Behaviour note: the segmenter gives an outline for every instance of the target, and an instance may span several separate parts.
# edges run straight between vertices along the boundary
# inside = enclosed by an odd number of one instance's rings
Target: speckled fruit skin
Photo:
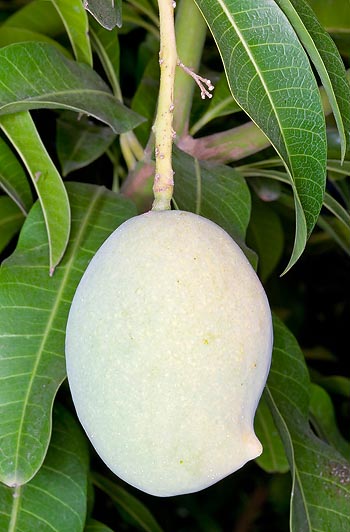
[[[91,261],[75,293],[68,320],[66,340],[66,355],[68,379],[77,414],[96,451],[111,470],[122,479],[143,491],[158,496],[170,496],[198,491],[213,484],[261,454],[262,447],[253,430],[254,415],[270,368],[272,344],[272,328],[270,308],[261,283],[239,247],[224,230],[209,220],[189,212],[174,210],[148,213],[132,218],[120,226],[106,241]]]

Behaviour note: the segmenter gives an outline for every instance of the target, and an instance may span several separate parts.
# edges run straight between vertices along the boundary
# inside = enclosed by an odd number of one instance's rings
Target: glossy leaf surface
[[[85,7],[96,19],[103,27],[109,30],[113,29],[116,26],[121,27],[122,23],[122,7],[121,0],[89,0],[85,2]]]
[[[32,42],[12,44],[0,50],[0,68],[3,73],[0,89],[0,115],[26,110],[42,108],[62,108],[89,115],[109,125],[117,133],[128,131],[143,121],[141,117],[120,103],[111,93],[108,87],[95,71],[86,65],[69,60],[55,48],[45,43]]]
[[[299,40],[285,15],[275,3],[268,0],[242,0],[238,1],[226,0],[198,0],[197,3],[207,21],[221,54],[229,84],[234,97],[242,108],[263,131],[281,157],[291,177],[294,191],[296,210],[296,232],[294,248],[286,271],[297,261],[315,224],[322,205],[325,185],[326,145],[325,122],[318,87],[306,54]]]
[[[92,66],[92,54],[90,42],[88,34],[89,25],[88,24],[88,18],[83,6],[81,0],[51,0],[61,18],[70,40],[71,45],[73,49],[76,60],[80,61]]]
[[[87,480],[89,460],[86,441],[78,424],[72,415],[57,403],[54,408],[53,414],[54,418],[52,436],[48,452],[42,467],[35,477],[27,485],[11,488],[0,484],[0,530],[5,531],[22,532],[39,530],[45,532],[81,532],[84,527],[86,511],[86,502]]]
[[[12,143],[26,167],[31,178],[39,199],[42,208],[49,240],[48,271],[52,275],[57,265],[60,261],[65,251],[69,237],[70,229],[70,208],[67,193],[61,178],[45,148],[39,136],[34,123],[28,111],[0,117],[0,127]]]
[[[350,525],[350,515],[348,511],[350,491],[350,463],[333,447],[315,436],[309,425],[310,381],[302,353],[294,337],[278,318],[274,318],[274,346],[272,362],[265,395],[282,440],[292,473],[293,487],[291,503],[290,532],[307,532],[323,530],[347,530]]]

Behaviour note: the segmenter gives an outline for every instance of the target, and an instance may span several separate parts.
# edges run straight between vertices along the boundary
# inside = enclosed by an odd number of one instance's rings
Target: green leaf
[[[64,32],[64,27],[62,21],[52,3],[45,0],[34,0],[15,11],[13,15],[6,19],[6,20],[1,27],[0,31],[5,28],[19,28],[54,37]]]
[[[0,29],[0,47],[4,47],[14,43],[24,42],[29,41],[44,42],[50,44],[54,46],[63,54],[68,58],[72,58],[70,52],[63,46],[57,41],[45,35],[45,34],[32,31],[25,28],[18,28],[10,26],[2,26]]]
[[[233,96],[241,107],[264,132],[280,156],[291,176],[296,206],[296,237],[291,257],[285,271],[292,267],[304,250],[306,241],[313,229],[322,206],[326,176],[326,136],[324,116],[318,87],[306,54],[298,38],[285,15],[275,3],[268,0],[239,0],[235,2],[228,0],[197,0],[198,5],[207,21],[215,39],[223,60],[227,77]]]
[[[328,234],[330,238],[336,242],[343,250],[350,257],[350,228],[343,225],[339,223],[337,219],[324,216],[320,216],[318,221],[318,225],[324,232]]]
[[[350,23],[350,6],[349,2],[344,2],[344,0],[321,0],[307,0],[313,10],[316,14],[323,27],[330,33],[345,33],[349,31]]]
[[[303,355],[295,339],[279,319],[274,317],[274,347],[271,368],[266,388],[265,396],[284,445],[291,471],[293,484],[291,503],[290,532],[309,532],[337,530],[347,530],[350,526],[349,502],[350,490],[350,464],[330,445],[315,436],[309,425],[310,383]]]
[[[231,236],[239,241],[244,241],[250,217],[250,209],[251,201],[249,189],[244,178],[232,168],[222,165],[211,166],[204,163],[199,164],[197,160],[176,148],[174,150],[173,165],[175,173],[175,181],[174,198],[179,208],[197,213],[214,221],[227,231]]]
[[[255,431],[263,447],[263,452],[261,456],[256,459],[256,461],[262,469],[269,473],[284,473],[289,470],[289,466],[282,442],[263,394],[259,404],[255,418]]]
[[[51,0],[59,15],[63,23],[70,40],[76,60],[92,66],[92,54],[88,31],[89,27],[87,14],[82,4],[81,0]]]
[[[113,29],[115,26],[122,27],[122,7],[121,0],[89,0],[84,3],[85,7],[101,25],[105,28],[109,30]]]
[[[282,256],[284,244],[284,236],[281,222],[278,215],[268,203],[255,198],[253,202],[253,206],[249,225],[248,238],[248,243],[257,253],[259,258],[258,267],[258,274],[262,281],[265,282],[277,266]]]
[[[93,481],[96,486],[109,496],[126,518],[139,529],[148,532],[162,532],[161,528],[149,510],[135,497],[120,486],[100,474],[94,473],[93,476]]]
[[[310,409],[310,413],[313,425],[316,429],[318,435],[335,447],[349,462],[350,460],[350,443],[345,440],[339,431],[335,414],[335,411],[330,397],[326,391],[320,386],[316,384],[312,384],[311,390]]]
[[[337,48],[334,42],[318,21],[315,15],[309,5],[305,0],[276,0],[276,2],[286,14],[298,35],[300,40],[304,46],[318,73],[329,100],[335,118],[339,133],[341,142],[341,158],[343,162],[349,145],[350,125],[350,86],[346,76],[344,64]]]
[[[84,529],[84,532],[113,532],[113,530],[104,524],[99,522],[94,519],[90,519],[87,523]]]
[[[54,277],[47,276],[46,266],[48,247],[45,224],[39,203],[35,204],[22,229],[16,250],[2,265],[0,269],[0,435],[0,480],[10,486],[23,484],[33,477],[43,462],[51,432],[51,408],[57,389],[65,377],[64,343],[66,320],[73,295],[82,275],[93,255],[113,230],[126,219],[136,214],[134,206],[131,202],[118,196],[102,187],[68,182],[67,186],[72,212],[72,225],[70,242],[63,260],[57,268]]]
[[[111,126],[115,133],[121,133],[132,129],[143,121],[142,117],[121,104],[111,93],[108,87],[100,77],[87,65],[69,60],[61,54],[56,48],[45,43],[33,42],[12,44],[0,50],[0,69],[3,73],[0,89],[0,115],[26,110],[42,108],[56,108],[67,109],[89,115]]]
[[[0,196],[0,254],[5,247],[18,232],[24,220],[24,216],[22,211],[19,208],[12,200],[12,199],[6,196]]]
[[[86,500],[88,465],[89,460],[86,441],[74,417],[60,405],[56,403],[53,414],[54,418],[51,443],[45,460],[41,469],[31,481],[25,485],[12,488],[0,486],[0,529],[4,531],[23,531],[64,532],[81,532],[84,526],[86,510]]]
[[[93,48],[100,60],[110,84],[116,97],[121,100],[121,95],[119,83],[120,49],[119,48],[118,31],[115,29],[111,30],[107,30],[104,28],[93,19],[90,20],[90,37]]]
[[[73,171],[86,166],[101,156],[115,140],[116,136],[109,127],[97,125],[86,117],[79,118],[76,114],[67,111],[62,113],[57,122],[56,146],[58,158],[62,169],[62,175],[66,176]]]
[[[48,257],[50,276],[54,273],[55,268],[62,258],[67,245],[70,229],[70,208],[67,193],[61,178],[46,150],[39,136],[35,126],[28,111],[0,117],[0,127],[8,137],[19,154],[29,173],[41,204],[45,220],[49,242],[49,250]]]
[[[28,212],[33,202],[32,194],[25,171],[19,162],[17,158],[11,149],[4,140],[0,136],[0,186],[12,199],[18,206],[25,215]]]

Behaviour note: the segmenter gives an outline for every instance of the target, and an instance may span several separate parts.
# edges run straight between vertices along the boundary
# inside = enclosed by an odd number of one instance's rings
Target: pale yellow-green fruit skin
[[[68,379],[77,414],[96,451],[111,470],[122,479],[143,491],[158,496],[170,496],[198,491],[213,484],[261,454],[262,448],[253,430],[254,415],[268,375],[272,346],[272,328],[270,308],[261,283],[239,247],[223,229],[203,217],[184,211],[152,211],[128,220],[109,237],[91,261],[75,293],[68,320],[66,340],[66,354]]]

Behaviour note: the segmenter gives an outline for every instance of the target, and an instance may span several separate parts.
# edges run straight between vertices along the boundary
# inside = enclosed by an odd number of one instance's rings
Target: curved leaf
[[[90,519],[87,523],[85,529],[84,527],[84,532],[113,532],[113,530],[106,525],[97,521],[93,519]]]
[[[89,27],[87,15],[82,4],[81,0],[51,0],[61,18],[71,43],[76,60],[80,61],[92,66],[92,54],[88,32]]]
[[[121,133],[132,129],[141,123],[144,119],[120,103],[111,93],[108,87],[95,71],[86,65],[69,60],[54,47],[45,43],[31,42],[10,45],[0,50],[0,68],[2,75],[0,86],[0,115],[26,110],[42,108],[56,108],[67,109],[77,112],[90,115],[112,127],[115,133]]]
[[[41,465],[45,456],[51,432],[51,408],[57,389],[65,377],[64,343],[66,319],[75,289],[90,259],[108,236],[122,222],[137,213],[131,202],[116,195],[102,187],[68,182],[67,186],[72,212],[72,226],[70,242],[63,260],[57,268],[54,277],[47,276],[46,267],[48,247],[44,220],[39,203],[35,204],[23,227],[16,250],[0,267],[0,480],[10,486],[23,484],[33,477]]]
[[[66,176],[73,171],[86,166],[101,156],[115,140],[116,136],[109,127],[97,125],[91,121],[86,117],[79,118],[76,114],[68,111],[62,113],[57,122],[56,146],[58,158],[62,169],[62,175]]]
[[[2,24],[1,29],[9,27],[21,28],[53,37],[64,32],[64,27],[62,21],[52,3],[45,0],[33,0],[33,1],[14,12],[14,14],[7,18],[5,22]]]
[[[350,86],[346,77],[346,73],[344,65],[338,50],[334,42],[318,21],[309,4],[304,0],[276,0],[276,2],[288,17],[316,68],[328,97],[337,125],[341,142],[341,158],[343,162],[349,145],[350,127]]]
[[[254,424],[256,433],[263,446],[263,453],[255,460],[261,468],[270,473],[286,473],[289,469],[289,465],[287,460],[282,442],[263,394],[259,404],[255,418]]]
[[[27,176],[24,169],[11,149],[0,136],[0,186],[12,199],[18,206],[25,215],[28,212],[33,202],[32,193],[28,181]]]
[[[145,506],[135,497],[129,493],[123,488],[100,474],[95,473],[93,476],[93,481],[96,486],[107,494],[128,519],[131,523],[137,526],[137,528],[147,532],[162,532],[162,530],[155,519],[146,506]]]
[[[84,526],[86,510],[86,501],[88,466],[89,459],[86,441],[80,429],[73,416],[60,405],[56,404],[53,411],[54,419],[51,443],[46,457],[42,467],[35,477],[26,485],[13,488],[0,486],[0,529],[4,531],[32,531],[39,530],[45,532],[81,532]]]
[[[50,44],[54,46],[63,54],[68,58],[72,58],[72,57],[69,51],[57,41],[49,37],[42,33],[35,32],[31,30],[24,28],[20,28],[9,26],[1,26],[0,31],[0,47],[4,47],[16,43],[29,41],[44,42]]]
[[[17,233],[24,221],[24,217],[23,213],[18,207],[12,200],[12,199],[6,196],[0,196],[0,254],[5,247]]]
[[[46,150],[40,138],[29,113],[25,112],[0,117],[0,126],[18,152],[29,173],[41,204],[45,220],[49,242],[49,270],[51,276],[64,253],[68,242],[70,228],[70,208],[67,193],[61,178]]]
[[[331,446],[315,436],[309,425],[310,383],[303,355],[295,339],[279,319],[274,317],[274,347],[271,368],[266,388],[265,395],[285,448],[292,475],[293,484],[291,504],[290,532],[315,532],[321,530],[347,530],[350,526],[349,502],[350,492],[350,463]]]
[[[197,0],[198,5],[207,21],[221,54],[229,84],[234,97],[242,108],[264,132],[280,156],[290,174],[294,192],[296,207],[296,236],[293,252],[285,272],[297,261],[315,224],[322,205],[326,176],[326,137],[324,116],[317,84],[304,49],[285,15],[277,5],[269,0]]]
[[[121,95],[119,83],[119,75],[120,51],[119,46],[118,33],[116,29],[112,30],[106,30],[93,19],[90,21],[90,37],[92,45],[100,60],[110,84],[116,97],[121,100]]]
[[[312,384],[311,390],[310,411],[312,422],[320,436],[331,444],[350,462],[350,443],[344,439],[338,428],[335,410],[330,397],[326,391],[320,386],[316,384]]]
[[[113,532],[113,530],[108,526],[101,523],[95,519],[89,519],[84,529],[84,532]]]
[[[97,21],[106,29],[111,30],[116,26],[121,27],[122,25],[122,5],[121,0],[84,0],[84,6],[86,10],[90,12]]]

